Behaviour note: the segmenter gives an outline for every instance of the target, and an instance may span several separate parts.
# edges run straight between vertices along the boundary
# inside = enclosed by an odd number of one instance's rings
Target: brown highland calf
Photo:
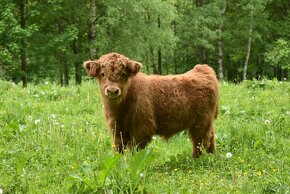
[[[197,65],[191,70],[183,74],[163,76],[155,75],[146,75],[140,72],[141,64],[117,53],[111,53],[103,56],[99,60],[93,61],[85,61],[84,66],[90,76],[94,77],[98,80],[102,96],[104,113],[110,130],[113,141],[113,145],[121,154],[126,147],[130,149],[136,144],[138,149],[144,148],[151,140],[153,135],[159,135],[167,139],[184,129],[188,129],[193,145],[193,157],[198,158],[201,154],[202,145],[209,154],[215,151],[215,142],[214,121],[217,117],[218,111],[218,81],[215,73],[212,68],[206,65]]]

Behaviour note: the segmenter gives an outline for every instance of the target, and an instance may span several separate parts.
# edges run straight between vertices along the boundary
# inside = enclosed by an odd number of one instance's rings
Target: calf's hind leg
[[[199,158],[201,154],[201,152],[202,140],[203,140],[201,136],[199,136],[201,135],[195,132],[197,131],[193,130],[188,131],[190,132],[190,134],[192,142],[192,146],[193,150],[192,154],[193,158]]]
[[[216,149],[215,136],[213,125],[211,125],[209,130],[205,135],[204,139],[203,144],[204,147],[208,154],[209,153],[214,153]]]
[[[199,123],[199,125],[192,127],[189,131],[191,136],[193,147],[193,156],[194,158],[198,158],[201,154],[201,151],[202,145],[208,153],[212,153],[214,152],[216,147],[215,143],[214,130],[212,122],[202,122],[204,123]]]

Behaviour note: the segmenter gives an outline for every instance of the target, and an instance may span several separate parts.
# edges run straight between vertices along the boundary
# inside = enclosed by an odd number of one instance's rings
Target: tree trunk
[[[77,60],[74,61],[75,73],[75,81],[76,85],[80,85],[82,81],[81,72],[81,62]],[[79,52],[77,44],[77,40],[74,40],[73,43],[72,47],[73,51],[73,52],[76,56]]]
[[[168,75],[169,74],[169,70],[170,58],[167,54],[165,57],[165,63],[166,71],[166,75]]]
[[[275,69],[274,67],[275,71],[275,76],[280,82],[282,79],[282,70],[280,65],[276,65]]]
[[[59,50],[57,54],[60,67],[63,70],[59,72],[61,73],[60,77],[60,80],[62,80],[63,84],[60,85],[64,86],[62,85],[67,86],[69,85],[69,65],[67,59],[66,53],[63,51]],[[57,29],[59,34],[62,34],[64,30],[61,19],[60,21],[59,19],[57,25],[58,29]]]
[[[60,85],[63,86],[64,85],[63,74],[62,66],[60,64],[59,73],[59,77]]]
[[[289,70],[287,69],[286,68],[284,73],[286,73],[284,75],[286,80],[283,81],[286,81],[287,80],[288,82],[289,78]]]
[[[64,75],[64,86],[68,86],[69,84],[69,78],[70,80],[69,71],[69,65],[66,59],[66,56],[64,56],[64,60],[61,62],[63,62],[64,72],[63,71]]]
[[[246,80],[247,78],[247,72],[249,59],[251,50],[252,40],[253,26],[252,21],[253,23],[253,13],[251,13],[251,20],[249,32],[248,43],[247,50],[246,59],[244,64],[243,75],[243,80]]]
[[[162,59],[161,48],[159,48],[158,51],[158,74],[160,74],[161,76],[162,72]]]
[[[210,53],[209,50],[204,49],[204,60],[205,64],[209,64],[210,63],[209,60]]]
[[[153,70],[153,74],[158,74],[158,71],[156,67],[154,55],[154,50],[152,46],[150,46],[151,61]]]
[[[161,76],[162,72],[162,57],[161,50],[161,46],[159,46],[158,51],[158,57],[157,61],[158,69],[158,74],[160,74]],[[157,20],[158,24],[158,28],[161,28],[161,20],[159,15],[158,17],[158,22]]]
[[[200,61],[199,62],[200,64],[204,64],[204,47],[202,46],[200,46],[199,53],[200,57],[199,55]]]
[[[149,74],[149,66],[148,63],[149,65],[149,61],[148,57],[149,59],[148,52],[146,52],[145,64],[146,68],[146,72]]]
[[[173,59],[174,67],[174,73],[177,74],[177,62],[176,55],[177,51],[176,53],[176,49],[175,47]],[[177,29],[176,20],[173,21],[173,27],[175,37],[176,35]]]
[[[96,38],[96,0],[90,0],[90,9],[91,7],[90,14],[90,23],[88,35],[89,40],[90,52],[90,58],[92,59],[96,59],[96,48],[95,44]]]
[[[25,37],[22,37],[21,40],[20,56],[21,66],[22,75],[21,80],[22,78],[23,87],[27,87],[27,66],[26,51],[27,47]],[[26,20],[25,16],[26,4],[25,0],[21,0],[20,3],[20,26],[22,30],[25,30],[26,26]]]
[[[176,55],[176,51],[174,51],[174,60],[173,58],[174,62],[174,72],[176,75],[178,71],[177,70],[177,62]]]
[[[223,71],[223,41],[221,37],[219,37],[218,42],[218,77],[221,82],[224,78]]]
[[[223,63],[223,42],[222,35],[223,25],[223,21],[221,21],[221,24],[219,26],[219,30],[217,43],[218,47],[218,77],[220,81],[223,81],[224,80]],[[227,3],[225,2],[222,12],[222,16],[221,14],[222,17],[226,12],[227,7]]]

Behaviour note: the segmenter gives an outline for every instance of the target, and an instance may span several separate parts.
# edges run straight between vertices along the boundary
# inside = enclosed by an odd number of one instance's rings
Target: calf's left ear
[[[100,65],[98,61],[90,61],[92,60],[84,62],[84,64],[83,65],[87,72],[89,76],[93,77],[97,77],[97,76],[99,73],[100,69]]]
[[[127,65],[127,71],[128,69],[129,73],[134,74],[138,73],[140,70],[142,66],[142,64],[138,62],[134,61],[130,61]]]

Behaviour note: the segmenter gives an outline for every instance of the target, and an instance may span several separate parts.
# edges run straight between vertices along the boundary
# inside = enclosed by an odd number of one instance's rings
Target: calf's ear
[[[133,74],[133,75],[139,72],[141,67],[142,67],[142,64],[138,62],[134,61],[130,61],[127,65],[127,67],[126,67],[128,72],[131,74]]]
[[[92,61],[91,60],[84,62],[83,65],[87,72],[89,76],[93,77],[97,77],[99,73],[100,69],[100,65],[98,61]]]

